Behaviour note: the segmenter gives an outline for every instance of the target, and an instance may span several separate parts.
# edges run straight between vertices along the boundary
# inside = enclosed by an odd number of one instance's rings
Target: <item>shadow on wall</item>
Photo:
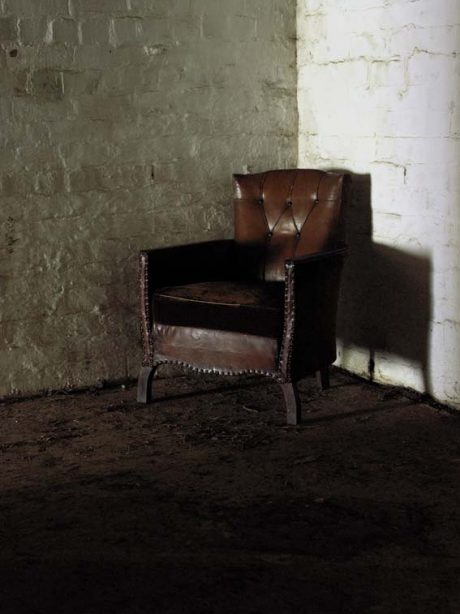
[[[386,245],[373,242],[373,234],[371,200],[371,175],[352,175],[352,191],[347,216],[347,233],[350,252],[345,265],[342,284],[337,336],[342,341],[344,354],[355,345],[369,352],[368,375],[372,381],[377,366],[376,361],[380,352],[396,355],[401,357],[421,370],[425,392],[432,392],[429,377],[429,324],[431,317],[431,259],[425,256],[411,254]]]

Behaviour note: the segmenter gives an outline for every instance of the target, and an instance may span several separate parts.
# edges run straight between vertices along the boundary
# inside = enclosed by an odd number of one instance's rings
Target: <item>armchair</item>
[[[137,401],[147,403],[152,401],[152,382],[155,369],[165,363],[178,364],[198,371],[225,374],[253,373],[268,376],[280,384],[284,395],[288,425],[300,424],[301,410],[296,382],[307,374],[316,372],[321,387],[328,388],[328,367],[336,358],[335,324],[341,271],[346,248],[343,242],[345,202],[349,175],[313,170],[276,170],[251,175],[234,175],[234,205],[235,239],[216,241],[144,251],[140,252],[140,285],[141,325],[144,355],[138,382]]]

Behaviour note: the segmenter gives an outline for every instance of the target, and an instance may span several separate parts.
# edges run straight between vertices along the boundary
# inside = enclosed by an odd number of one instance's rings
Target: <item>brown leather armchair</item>
[[[336,358],[335,324],[341,271],[346,248],[343,242],[345,198],[349,175],[313,170],[277,170],[251,175],[234,175],[235,239],[209,242],[144,251],[140,255],[140,281],[141,321],[144,357],[138,383],[137,401],[147,403],[152,400],[152,380],[155,369],[163,363],[179,364],[197,371],[225,374],[255,373],[270,377],[281,384],[286,405],[288,424],[299,424],[301,414],[296,382],[307,374],[316,372],[321,386],[328,387],[328,367]]]

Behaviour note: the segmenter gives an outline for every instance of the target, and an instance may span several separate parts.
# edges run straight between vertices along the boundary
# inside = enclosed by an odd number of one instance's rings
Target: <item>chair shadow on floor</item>
[[[420,370],[423,378],[424,392],[431,393],[429,370],[429,329],[431,317],[431,259],[428,255],[411,253],[373,241],[371,175],[354,175],[352,177],[352,188],[347,214],[347,239],[350,249],[343,273],[337,329],[337,337],[342,341],[344,354],[355,345],[368,351],[368,375],[371,381],[378,366],[378,354],[382,352],[400,357],[404,363],[409,363]]]

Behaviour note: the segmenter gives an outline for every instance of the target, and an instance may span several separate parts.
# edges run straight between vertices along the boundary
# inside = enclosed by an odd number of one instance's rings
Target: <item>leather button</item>
[[[267,237],[270,238],[274,235],[273,234],[270,230],[267,234]]]
[[[291,202],[290,200],[286,202],[286,206],[289,207],[291,207],[293,205],[292,200]]]
[[[301,234],[300,232],[296,232],[295,236],[296,236],[297,239],[299,239],[301,235]]]
[[[264,203],[264,199],[263,198],[259,198],[257,201],[258,204],[261,205]]]
[[[317,197],[314,201],[315,204],[318,204],[319,203],[319,199]]]

